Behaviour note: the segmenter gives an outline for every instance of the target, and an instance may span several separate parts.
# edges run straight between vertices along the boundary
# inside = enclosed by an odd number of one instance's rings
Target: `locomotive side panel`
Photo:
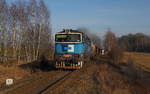
[[[84,52],[84,48],[83,50],[84,46],[83,43],[75,43],[77,44],[73,43],[56,43],[55,46],[55,53],[58,54],[83,54]]]

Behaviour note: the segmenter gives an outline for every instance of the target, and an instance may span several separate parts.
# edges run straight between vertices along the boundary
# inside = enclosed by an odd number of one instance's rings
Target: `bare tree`
[[[109,30],[106,34],[105,37],[104,44],[105,48],[108,52],[108,56],[114,61],[114,63],[118,62],[122,57],[123,55],[123,51],[118,44],[118,42],[117,38],[114,33]]]
[[[44,2],[44,0],[40,0],[37,4],[37,0],[31,0],[30,2],[26,3],[22,1],[19,1],[8,6],[6,1],[5,0],[1,0],[0,3],[0,41],[0,56],[4,56],[9,57],[14,56],[12,57],[19,61],[21,60],[21,57],[27,57],[27,61],[30,62],[39,59],[39,58],[41,55],[47,53],[45,54],[49,55],[51,40],[51,34],[50,17],[49,12]]]
[[[28,16],[29,14],[27,10],[27,7],[26,7],[24,2],[23,1],[19,1],[18,4],[18,22],[20,23],[19,26],[19,30],[18,45],[18,52],[17,50],[18,55],[17,53],[18,61],[20,60],[20,57],[26,57],[24,56],[28,57],[29,56],[25,53],[27,52],[28,53],[25,48],[27,47],[25,47],[26,45],[25,46],[27,39],[26,41],[27,36],[25,36],[28,31],[28,22],[29,24]],[[21,52],[24,51],[26,52]]]
[[[117,45],[117,39],[114,33],[112,32],[110,31],[112,30],[108,30],[108,31],[105,36],[104,45],[105,49],[109,51],[111,51],[112,48]]]
[[[13,52],[13,57],[16,57],[16,44],[17,30],[17,21],[18,13],[18,9],[16,5],[17,4],[12,4],[10,8],[11,20],[12,32],[13,32],[12,36],[12,40]]]
[[[44,54],[44,53],[47,54],[49,53],[46,52],[49,48],[50,49],[49,52],[51,49],[50,50],[51,46],[50,42],[52,42],[51,39],[51,32],[50,19],[50,15],[48,10],[44,2],[44,0],[40,0],[39,5],[39,9],[40,7],[39,12],[40,10],[40,16],[39,14],[40,18],[40,22],[39,20],[40,24],[39,22],[40,26],[39,40],[39,44],[41,44],[37,47],[39,47],[37,51],[37,56],[40,56]],[[38,50],[39,50],[42,49],[40,52],[40,54]],[[53,52],[50,53],[51,55],[52,53]]]
[[[5,0],[1,0],[0,3],[0,41],[1,39],[0,46],[0,55],[6,57],[8,52],[8,46],[7,48],[8,42],[8,6]]]

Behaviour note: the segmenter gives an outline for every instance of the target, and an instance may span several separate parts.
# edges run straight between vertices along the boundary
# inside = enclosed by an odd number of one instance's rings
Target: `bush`
[[[116,46],[112,48],[111,51],[108,52],[108,56],[114,61],[112,62],[117,62],[121,60],[123,56],[123,50],[118,46]]]

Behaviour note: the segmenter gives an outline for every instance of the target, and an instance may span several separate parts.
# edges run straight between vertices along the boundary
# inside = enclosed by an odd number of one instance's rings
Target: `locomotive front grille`
[[[82,68],[82,63],[81,65],[82,61],[78,62],[80,61],[74,62],[71,60],[69,61],[64,61],[56,62],[56,68],[60,68],[69,69],[78,69]]]

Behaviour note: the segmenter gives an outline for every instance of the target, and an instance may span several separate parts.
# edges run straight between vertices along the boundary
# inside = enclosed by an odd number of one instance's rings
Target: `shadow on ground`
[[[34,72],[43,71],[44,72],[56,70],[54,67],[54,61],[52,60],[43,59],[43,60],[36,61],[25,64],[20,65],[19,67],[30,71],[30,72]]]

